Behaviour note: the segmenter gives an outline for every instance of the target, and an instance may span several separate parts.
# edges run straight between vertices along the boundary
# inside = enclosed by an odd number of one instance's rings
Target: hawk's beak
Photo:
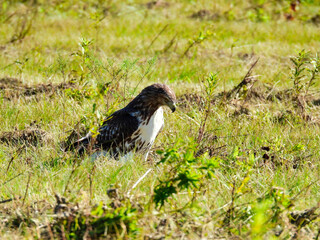
[[[176,108],[176,104],[174,102],[171,102],[168,104],[169,108],[173,111],[171,112],[175,112]]]

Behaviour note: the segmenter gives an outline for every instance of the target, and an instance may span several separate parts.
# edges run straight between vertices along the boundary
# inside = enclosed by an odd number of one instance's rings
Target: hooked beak
[[[176,108],[176,104],[174,102],[170,102],[168,105],[172,112],[172,113],[175,112]]]

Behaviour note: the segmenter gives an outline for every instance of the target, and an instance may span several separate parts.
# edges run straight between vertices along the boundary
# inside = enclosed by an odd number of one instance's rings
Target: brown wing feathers
[[[125,143],[126,139],[130,137],[138,128],[139,124],[139,120],[135,117],[131,116],[126,110],[125,108],[114,113],[108,117],[106,119],[103,123],[101,127],[99,128],[98,133],[99,133],[95,139],[92,147],[95,149],[108,149],[114,154],[116,154],[115,150],[117,147],[122,148],[122,145]],[[92,136],[87,136],[72,144],[66,149],[69,150],[77,149],[79,154],[83,154],[89,146],[92,140]]]

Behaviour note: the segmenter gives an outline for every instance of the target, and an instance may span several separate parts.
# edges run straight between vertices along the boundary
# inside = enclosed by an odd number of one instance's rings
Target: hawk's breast
[[[163,111],[162,107],[161,107],[156,111],[155,111],[153,115],[148,119],[144,120],[140,125],[137,131],[138,133],[139,131],[139,137],[136,141],[141,143],[141,146],[136,146],[141,149],[146,148],[150,148],[153,143],[160,130],[161,130],[164,124]]]

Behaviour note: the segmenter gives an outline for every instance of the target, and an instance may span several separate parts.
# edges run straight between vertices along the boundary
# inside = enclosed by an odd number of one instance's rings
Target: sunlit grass
[[[245,101],[245,94],[228,100],[218,97],[219,93],[228,91],[240,83],[255,60],[260,58],[252,74],[261,86],[267,89],[269,94],[285,89],[293,89],[291,57],[304,49],[314,55],[319,51],[320,27],[308,20],[320,10],[317,3],[301,4],[292,21],[286,21],[284,14],[291,13],[289,2],[267,3],[262,9],[267,19],[253,15],[254,1],[239,1],[232,4],[227,1],[175,1],[148,9],[146,2],[135,1],[102,3],[97,6],[93,2],[55,3],[39,1],[37,6],[20,3],[3,6],[4,16],[14,15],[0,23],[0,78],[11,77],[23,82],[10,91],[19,92],[20,96],[7,100],[5,96],[11,96],[4,86],[0,93],[0,134],[29,129],[31,124],[47,133],[47,138],[41,143],[0,143],[0,200],[12,199],[0,204],[0,230],[3,238],[40,238],[40,233],[54,218],[55,194],[63,196],[72,203],[79,204],[80,209],[92,209],[101,202],[108,208],[111,201],[108,190],[118,189],[123,209],[130,203],[138,210],[137,234],[126,237],[163,236],[170,238],[226,238],[237,237],[254,239],[275,237],[274,231],[278,225],[283,229],[282,238],[287,238],[295,232],[306,239],[317,236],[318,222],[309,223],[307,232],[289,224],[287,214],[294,210],[302,210],[317,206],[319,194],[319,107],[309,102],[304,109],[310,120],[304,118],[293,98],[281,100],[256,99]],[[124,162],[102,159],[92,164],[89,157],[80,158],[62,150],[64,140],[79,121],[81,135],[98,124],[100,119],[125,105],[146,86],[155,82],[167,83],[177,94],[180,106],[175,113],[165,110],[165,127],[158,137],[147,163],[137,154],[132,161]],[[156,207],[153,201],[155,187],[159,184],[158,179],[169,180],[176,163],[155,165],[162,157],[154,151],[175,149],[181,154],[191,148],[195,153],[206,147],[214,150],[212,158],[219,166],[214,169],[214,177],[201,179],[203,186],[199,189],[190,187],[168,197],[162,209]],[[203,104],[207,104],[204,81],[211,71],[218,79],[212,99],[216,101],[212,105],[205,128],[205,134],[199,145],[195,144],[199,134],[199,129],[206,114]],[[8,44],[26,8],[37,8],[38,12],[30,30],[23,39]],[[56,84],[73,81],[76,87],[65,90],[53,88],[52,92],[36,92],[31,97],[23,93],[25,85],[35,89],[40,84]],[[214,21],[190,18],[192,14],[204,8],[218,16]],[[20,214],[36,221],[28,225],[26,220],[10,227],[6,224]],[[203,100],[183,100],[182,96],[192,93]],[[190,46],[202,33],[209,36],[200,43]],[[312,90],[314,100],[318,100],[317,81]],[[41,203],[45,204],[36,211],[31,209]],[[197,162],[191,168],[203,166]],[[292,200],[292,206],[285,205]]]

